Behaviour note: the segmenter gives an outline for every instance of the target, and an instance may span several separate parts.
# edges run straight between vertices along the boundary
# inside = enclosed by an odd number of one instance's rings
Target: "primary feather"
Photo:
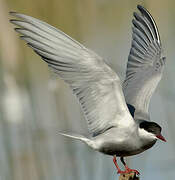
[[[125,97],[127,104],[133,105],[135,109],[134,118],[137,119],[143,119],[148,120],[149,116],[148,109],[151,97],[155,90],[161,78],[165,62],[165,58],[161,58],[161,54],[162,50],[160,38],[156,24],[154,20],[150,14],[146,9],[139,5],[138,4],[138,8],[141,14],[134,13],[133,25],[132,32],[133,30],[132,39],[132,43],[127,65],[126,77],[123,85],[123,89]]]
[[[48,63],[48,66],[54,70],[65,82],[69,84],[74,93],[77,97],[83,110],[85,116],[87,121],[89,131],[92,136],[95,136],[103,132],[111,127],[119,125],[128,126],[133,120],[129,113],[128,109],[126,105],[122,89],[120,80],[116,73],[106,64],[102,58],[90,50],[86,48],[81,44],[70,37],[61,31],[53,27],[46,23],[39,20],[26,15],[13,12],[11,12],[11,15],[21,19],[19,20],[11,20],[12,23],[20,27],[15,29],[18,33],[22,34],[21,38],[26,41],[29,46],[39,55],[41,56],[44,61]]]

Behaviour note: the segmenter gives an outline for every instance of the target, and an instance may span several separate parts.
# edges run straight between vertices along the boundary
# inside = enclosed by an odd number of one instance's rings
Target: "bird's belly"
[[[96,145],[96,150],[97,150],[105,154],[110,155],[122,156],[123,157],[135,155],[141,153],[146,150],[152,147],[155,143],[155,141],[147,142],[141,140],[136,132],[136,130],[128,132],[128,130],[122,129],[113,128],[94,138],[94,141]]]
[[[109,143],[104,145],[100,148],[100,150],[99,151],[105,154],[110,155],[122,156],[122,157],[134,155],[140,153],[144,151],[142,149],[126,147],[121,146],[116,144]]]
[[[110,155],[122,156],[123,157],[135,155],[141,153],[146,150],[150,148],[155,144],[153,143],[152,143],[146,146],[147,147],[143,146],[135,146],[134,143],[126,142],[119,143],[107,142],[108,143],[104,143],[100,148],[99,151],[105,154]]]

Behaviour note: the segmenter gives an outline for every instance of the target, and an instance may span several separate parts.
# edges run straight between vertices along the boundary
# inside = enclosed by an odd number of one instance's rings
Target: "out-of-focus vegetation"
[[[86,123],[82,115],[79,105],[66,84],[48,71],[47,65],[24,44],[13,30],[13,26],[9,22],[8,11],[15,11],[39,18],[55,26],[79,41],[102,56],[107,59],[108,63],[112,66],[122,79],[124,78],[126,62],[130,47],[131,35],[131,23],[133,11],[136,11],[136,5],[139,3],[147,7],[156,20],[160,33],[165,56],[167,57],[167,63],[164,75],[158,89],[152,100],[150,109],[152,119],[160,123],[163,128],[163,133],[168,140],[168,143],[159,143],[153,148],[145,153],[131,158],[130,165],[134,168],[139,169],[142,175],[141,180],[152,178],[162,180],[166,179],[173,180],[175,176],[175,133],[174,129],[175,125],[175,82],[174,78],[175,74],[175,2],[172,0],[147,0],[143,1],[135,0],[27,0],[0,0],[0,112],[0,179],[5,180],[87,180],[95,180],[116,179],[116,174],[115,169],[112,163],[111,157],[94,152],[82,143],[67,139],[58,135],[58,131],[67,130],[83,133],[87,133]]]

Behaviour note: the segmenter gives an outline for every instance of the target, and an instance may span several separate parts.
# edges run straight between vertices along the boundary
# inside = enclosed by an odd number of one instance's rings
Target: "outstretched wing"
[[[128,126],[132,122],[134,122],[127,108],[122,90],[121,83],[119,78],[115,72],[104,62],[102,58],[73,39],[61,31],[53,27],[46,23],[32,17],[17,13],[11,11],[11,15],[21,19],[22,20],[11,20],[12,23],[20,27],[15,29],[18,33],[22,34],[21,38],[26,41],[29,46],[39,55],[41,56],[44,61],[48,63],[48,66],[52,68],[65,82],[69,84],[74,93],[78,98],[85,115],[86,119],[88,123],[89,132],[94,136],[105,131],[107,129],[113,126],[120,124]]]
[[[161,58],[161,43],[159,33],[156,25],[154,20],[150,14],[146,9],[139,5],[138,4],[138,8],[141,14],[134,13],[134,18],[132,22],[133,24],[132,45],[128,59],[127,67],[126,76],[125,80],[123,84],[123,88],[124,94],[127,104],[134,106],[135,110],[134,117],[135,119],[144,118],[149,119],[148,109],[149,105],[150,99],[156,88],[161,78],[165,62],[165,58]]]

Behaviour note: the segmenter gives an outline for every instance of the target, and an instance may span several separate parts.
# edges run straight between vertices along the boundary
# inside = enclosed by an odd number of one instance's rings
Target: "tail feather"
[[[60,133],[62,132],[58,133],[63,136],[68,137],[75,139],[77,139],[82,141],[86,141],[89,139],[83,136],[83,135],[71,133]]]
[[[84,136],[79,134],[69,133],[60,133],[62,132],[58,133],[63,136],[68,137],[70,138],[79,140],[85,143],[91,147],[91,148],[96,149],[95,146],[94,141]]]

